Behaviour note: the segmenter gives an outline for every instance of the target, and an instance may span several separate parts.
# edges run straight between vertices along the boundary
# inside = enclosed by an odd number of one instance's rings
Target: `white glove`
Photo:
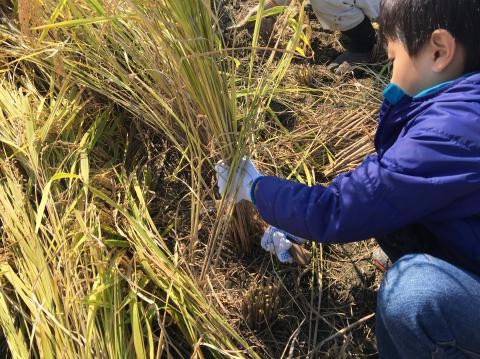
[[[305,240],[299,237],[292,235],[273,226],[269,226],[265,231],[261,239],[261,245],[263,249],[273,254],[275,254],[281,263],[293,263],[293,258],[289,251],[292,245],[292,242],[303,244]]]
[[[256,179],[262,176],[251,161],[245,155],[241,160],[238,168],[231,185],[229,188],[228,199],[237,203],[243,200],[252,201],[251,195],[252,185]],[[224,161],[220,161],[215,166],[218,186],[220,194],[225,197],[227,188],[228,178],[230,167]]]

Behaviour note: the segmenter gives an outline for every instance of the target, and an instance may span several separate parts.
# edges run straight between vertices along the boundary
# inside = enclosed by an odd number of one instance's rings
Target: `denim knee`
[[[465,353],[478,353],[478,345],[479,341],[478,326],[480,319],[478,308],[480,303],[480,282],[478,277],[438,258],[423,254],[410,254],[399,259],[389,270],[385,275],[378,293],[377,310],[377,342],[382,358],[430,358],[444,347]]]
[[[437,288],[436,275],[436,271],[432,269],[431,257],[424,254],[411,254],[403,257],[396,262],[386,273],[379,290],[378,294],[377,311],[390,330],[403,330],[414,327],[421,320],[423,316],[431,314],[431,307],[432,303],[438,303],[438,300],[443,300],[443,294],[441,289]]]

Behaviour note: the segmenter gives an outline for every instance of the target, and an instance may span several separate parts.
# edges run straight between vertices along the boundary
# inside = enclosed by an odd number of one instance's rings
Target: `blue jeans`
[[[381,359],[462,358],[480,358],[480,277],[436,257],[425,254],[408,254],[398,259],[385,275],[378,294],[376,325],[377,345]]]

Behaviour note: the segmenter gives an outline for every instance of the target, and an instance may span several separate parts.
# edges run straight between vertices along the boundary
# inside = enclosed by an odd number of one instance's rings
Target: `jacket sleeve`
[[[434,220],[443,216],[442,210],[456,201],[461,200],[480,188],[480,161],[479,150],[446,135],[426,129],[418,131],[397,141],[381,158],[377,155],[368,156],[360,166],[352,171],[339,176],[327,187],[317,185],[312,187],[273,177],[265,177],[259,181],[255,190],[255,203],[262,217],[270,224],[301,237],[326,243],[340,243],[361,240],[391,232],[404,226],[425,219]]]

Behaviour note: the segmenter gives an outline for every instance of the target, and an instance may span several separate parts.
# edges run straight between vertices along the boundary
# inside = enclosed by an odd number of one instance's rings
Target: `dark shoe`
[[[341,36],[340,41],[346,50],[353,52],[364,53],[370,53],[373,49],[377,41],[377,38],[375,30],[372,25],[370,20],[366,16],[363,21],[357,26],[349,30],[343,31]]]
[[[372,256],[372,263],[380,270],[384,272],[388,270],[392,265],[392,263],[390,259],[381,248],[376,248],[373,253]]]
[[[368,64],[371,60],[371,52],[355,52],[347,50],[335,59],[328,65],[328,69],[334,72],[338,75],[342,75],[350,71],[355,64]]]
[[[373,50],[377,41],[376,33],[369,19],[366,16],[361,23],[352,29],[344,31],[342,33],[341,41],[346,51],[335,59],[328,67],[330,70],[335,71],[336,74],[341,75],[351,71],[354,64],[362,64],[369,63],[371,60]]]

